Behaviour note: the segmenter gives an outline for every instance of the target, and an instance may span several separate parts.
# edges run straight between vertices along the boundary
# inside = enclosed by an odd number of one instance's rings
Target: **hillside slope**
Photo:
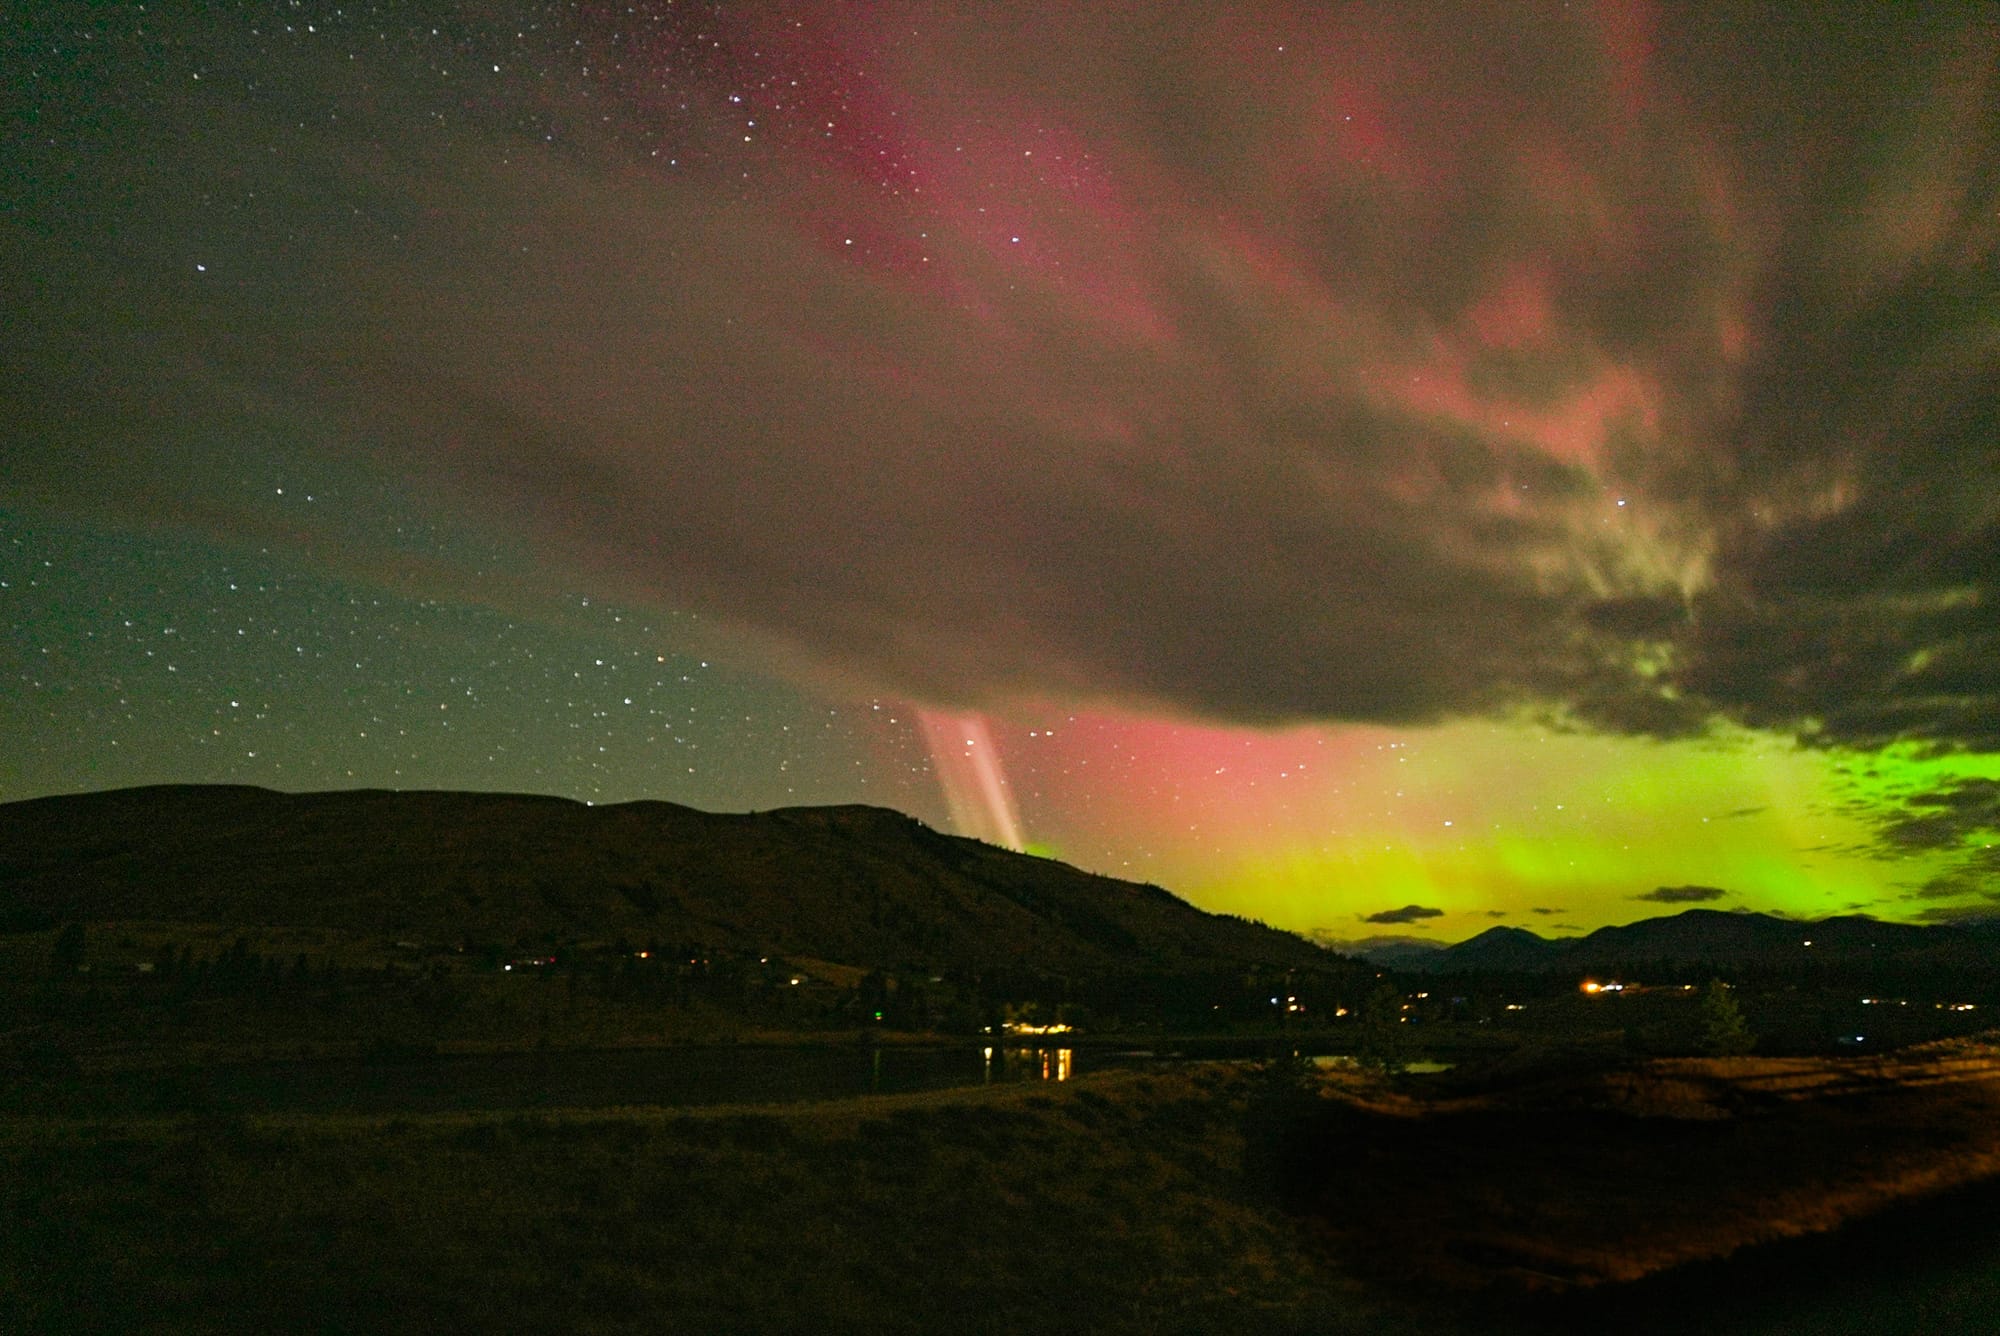
[[[898,812],[868,807],[795,808],[750,815],[713,814],[659,801],[594,807],[558,798],[477,793],[363,791],[287,794],[252,787],[162,786],[0,804],[0,923],[136,919],[323,928],[436,942],[649,939],[767,950],[846,962],[975,970],[1023,966],[1072,974],[1268,965],[1327,969],[1339,959],[1288,933],[1200,911],[1166,892],[937,832]]]

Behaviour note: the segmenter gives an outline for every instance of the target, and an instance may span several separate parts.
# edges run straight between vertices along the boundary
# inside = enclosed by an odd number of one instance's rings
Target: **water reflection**
[[[988,1045],[981,1049],[982,1065],[982,1082],[1039,1080],[1060,1082],[1070,1080],[1074,1073],[1074,1050],[1070,1048],[1040,1048],[1018,1047],[1003,1049]]]

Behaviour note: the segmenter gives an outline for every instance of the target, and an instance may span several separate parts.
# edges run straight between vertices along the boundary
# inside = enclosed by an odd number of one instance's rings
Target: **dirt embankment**
[[[1339,1251],[1366,1272],[1392,1282],[1462,1291],[1556,1292],[1622,1282],[1775,1240],[1817,1233],[1890,1206],[2000,1174],[2000,1045],[1989,1039],[1948,1041],[1871,1058],[1665,1060],[1572,1074],[1391,1088],[1348,1078],[1323,1094],[1291,1139],[1296,1205],[1325,1224]]]

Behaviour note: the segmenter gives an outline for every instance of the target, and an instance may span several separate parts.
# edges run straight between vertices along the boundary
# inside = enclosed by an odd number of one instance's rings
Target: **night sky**
[[[0,800],[160,781],[507,790],[736,809],[867,801],[1303,931],[1461,938],[1498,922],[1567,933],[1689,906],[1928,920],[2000,911],[2000,21],[1993,6],[965,4],[16,4],[0,27]]]

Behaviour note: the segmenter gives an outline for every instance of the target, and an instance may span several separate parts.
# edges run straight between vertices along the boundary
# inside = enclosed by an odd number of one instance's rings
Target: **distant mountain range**
[[[1377,935],[1359,939],[1341,938],[1330,932],[1319,930],[1308,934],[1309,939],[1325,949],[1342,955],[1391,969],[1400,969],[1429,958],[1444,949],[1443,944],[1419,937],[1404,935]]]
[[[251,787],[161,786],[0,804],[0,932],[74,921],[150,920],[319,929],[427,943],[696,942],[714,948],[766,951],[859,965],[981,970],[1010,967],[1073,975],[1266,967],[1328,969],[1343,964],[1302,938],[1244,920],[1205,913],[1157,887],[1126,882],[939,832],[895,811],[863,806],[793,808],[748,815],[714,814],[661,801],[596,806],[550,797],[454,792],[359,791],[289,794]]]
[[[1787,919],[1765,914],[1698,908],[1601,929],[1582,937],[1550,939],[1519,927],[1497,926],[1449,947],[1404,937],[1321,943],[1389,968],[1428,973],[1499,971],[1527,973],[1616,971],[1633,967],[1777,967],[1812,964],[1978,967],[2000,963],[2000,922],[1924,925],[1891,923],[1864,916],[1842,916],[1813,921]]]

